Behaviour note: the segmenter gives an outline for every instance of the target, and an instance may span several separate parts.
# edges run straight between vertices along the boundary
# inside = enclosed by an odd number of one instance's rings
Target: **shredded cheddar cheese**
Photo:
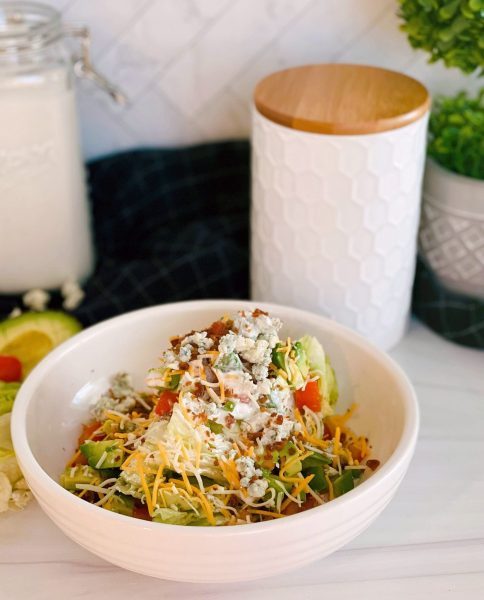
[[[308,373],[301,367],[305,348],[303,337],[297,347],[290,337],[279,339],[277,321],[261,310],[241,313],[232,320],[218,321],[205,329],[172,338],[172,346],[162,353],[160,367],[151,369],[147,382],[153,393],[136,392],[125,373],[116,377],[93,416],[95,420],[86,431],[100,423],[90,439],[95,438],[92,454],[78,448],[67,463],[66,487],[90,503],[112,510],[140,515],[144,504],[153,521],[201,525],[235,525],[279,518],[328,502],[351,486],[336,481],[349,469],[366,468],[371,447],[366,437],[354,433],[347,424],[357,407],[353,404],[343,415],[322,416],[327,406],[318,412],[318,403],[309,403],[309,386],[305,393],[308,406],[304,405],[304,391],[309,382],[315,382],[327,374],[311,365]],[[112,472],[103,471],[102,466],[112,458]],[[276,347],[278,366],[271,361]]]

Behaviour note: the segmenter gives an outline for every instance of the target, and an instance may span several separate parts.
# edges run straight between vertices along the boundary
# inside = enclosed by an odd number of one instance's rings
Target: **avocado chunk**
[[[89,466],[98,469],[109,469],[122,466],[125,454],[122,442],[121,440],[116,440],[100,441],[96,442],[89,440],[80,446],[80,451],[87,459]]]
[[[285,352],[280,349],[285,346],[279,341],[274,348],[272,352],[272,361],[274,365],[280,369],[285,370]]]
[[[282,462],[284,463],[288,462],[297,451],[295,446],[293,442],[289,440],[285,445],[280,451],[280,458],[285,460]],[[302,464],[300,460],[294,460],[291,464],[287,470],[286,468],[286,474],[291,477],[299,473],[302,469]]]
[[[354,488],[354,479],[351,470],[345,470],[341,476],[334,480],[333,485],[334,496],[338,497],[350,491]]]
[[[55,347],[81,330],[82,326],[75,318],[62,312],[56,311],[46,311],[42,312],[28,312],[16,317],[0,322],[0,354],[15,356],[21,361],[24,377],[30,372],[39,361]]]
[[[98,471],[86,465],[78,465],[78,466],[66,468],[60,477],[60,484],[66,489],[70,491],[76,491],[77,489],[76,484],[86,484],[97,485],[102,481]]]

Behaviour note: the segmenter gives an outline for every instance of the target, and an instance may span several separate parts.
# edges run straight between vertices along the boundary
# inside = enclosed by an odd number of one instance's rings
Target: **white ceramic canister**
[[[58,288],[68,279],[82,281],[91,273],[94,260],[84,170],[79,141],[74,85],[74,72],[99,84],[117,100],[122,99],[110,85],[92,69],[89,58],[89,34],[85,28],[63,28],[59,13],[51,7],[31,2],[0,2],[0,293],[20,293],[32,288]],[[64,44],[64,36],[75,36],[81,39],[82,55],[73,61]]]
[[[389,349],[401,339],[407,324],[414,275],[427,124],[430,99],[426,88],[413,79],[395,72],[377,68],[352,65],[316,65],[285,70],[267,77],[256,87],[253,113],[251,243],[251,287],[253,299],[290,305],[326,314],[360,332],[383,349]]]

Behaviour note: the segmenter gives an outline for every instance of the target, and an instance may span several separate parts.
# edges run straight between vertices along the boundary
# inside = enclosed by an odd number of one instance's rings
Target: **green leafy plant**
[[[478,69],[481,75],[484,67],[484,0],[399,0],[400,6],[399,16],[405,21],[400,27],[407,35],[412,47],[425,50],[430,53],[429,63],[442,60],[447,67],[457,67],[466,73],[470,73]]]
[[[453,97],[439,97],[435,100],[429,123],[429,139],[428,154],[440,164],[450,170],[463,175],[479,179],[484,179],[484,89],[481,89],[476,98],[470,98],[464,91]]]

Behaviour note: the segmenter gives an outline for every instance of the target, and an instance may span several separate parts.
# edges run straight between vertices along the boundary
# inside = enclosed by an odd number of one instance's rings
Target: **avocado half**
[[[9,355],[17,357],[22,363],[24,378],[44,356],[61,343],[79,332],[82,328],[81,324],[73,317],[62,312],[56,311],[45,311],[43,312],[28,312],[16,317],[0,322],[0,355]]]

